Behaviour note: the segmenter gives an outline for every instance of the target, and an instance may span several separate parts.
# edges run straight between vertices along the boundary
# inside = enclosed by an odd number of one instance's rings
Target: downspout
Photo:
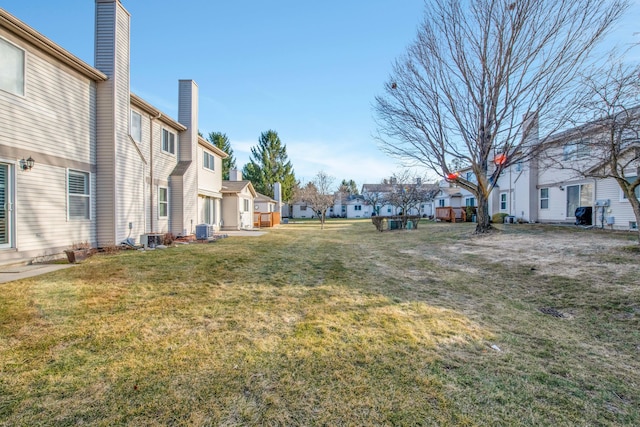
[[[149,163],[149,167],[150,181],[149,188],[150,190],[149,195],[150,209],[149,228],[149,232],[151,233],[155,232],[154,227],[154,214],[153,210],[154,204],[154,182],[153,175],[154,177],[153,158],[153,124],[154,120],[158,119],[163,115],[160,111],[155,117],[150,117],[150,140]]]

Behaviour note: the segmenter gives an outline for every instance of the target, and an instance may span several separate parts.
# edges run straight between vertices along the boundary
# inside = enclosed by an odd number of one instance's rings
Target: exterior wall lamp
[[[26,171],[30,171],[33,167],[35,163],[34,159],[30,156],[25,160],[23,157],[19,162],[19,165],[21,170]]]

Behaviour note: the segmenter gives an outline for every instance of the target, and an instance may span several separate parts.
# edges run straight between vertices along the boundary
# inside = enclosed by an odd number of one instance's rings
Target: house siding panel
[[[97,156],[99,160],[97,166],[97,208],[96,217],[98,224],[98,230],[97,235],[99,244],[104,245],[115,244],[115,190],[114,186],[115,178],[115,166],[114,103],[115,85],[113,76],[115,67],[114,61],[115,51],[114,43],[116,11],[114,3],[96,3],[96,46],[95,59],[96,67],[109,76],[109,80],[97,84],[98,101],[97,106],[98,117],[97,128]]]
[[[11,163],[21,158],[32,156],[36,162],[34,169],[28,172],[20,171],[14,164],[15,194],[14,216],[15,222],[14,248],[0,251],[0,262],[19,258],[23,256],[44,257],[58,253],[75,242],[84,241],[96,243],[95,224],[92,220],[71,222],[67,220],[67,199],[66,188],[68,167],[89,172],[95,172],[96,150],[95,128],[96,120],[96,87],[93,81],[4,30],[0,30],[0,35],[25,50],[26,91],[23,97],[0,91],[0,157]],[[95,195],[95,181],[92,173],[91,190]],[[95,202],[90,209],[95,213]]]

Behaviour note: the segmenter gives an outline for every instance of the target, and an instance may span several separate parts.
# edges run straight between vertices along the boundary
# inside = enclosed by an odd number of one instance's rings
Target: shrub
[[[504,218],[509,215],[506,213],[496,213],[492,215],[492,222],[495,223],[502,223],[504,222]]]
[[[382,232],[384,229],[386,225],[386,220],[384,217],[376,216],[375,217],[371,217],[373,223],[378,231]]]

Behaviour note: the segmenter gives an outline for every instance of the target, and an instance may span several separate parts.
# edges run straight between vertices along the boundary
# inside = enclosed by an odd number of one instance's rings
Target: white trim
[[[68,222],[73,221],[92,221],[92,200],[93,196],[91,190],[92,175],[90,171],[84,171],[70,168],[66,168],[66,180],[65,184],[66,194],[66,217]],[[69,185],[69,178],[71,172],[79,174],[85,175],[87,180],[86,184],[88,193],[84,194],[74,194],[75,197],[79,197],[83,196],[88,199],[88,217],[70,217],[70,205],[69,201],[71,196]]]
[[[23,76],[22,87],[23,93],[16,93],[5,90],[0,88],[0,92],[5,93],[16,96],[22,98],[26,98],[27,92],[27,50],[9,40],[5,38],[0,36],[0,38],[17,49],[23,52]]]
[[[170,200],[169,189],[168,187],[160,186],[158,186],[157,197],[157,218],[159,219],[168,218],[169,216],[169,204]],[[160,207],[161,200],[160,199],[160,194],[162,189],[166,189],[166,201],[161,202],[166,204],[166,215],[163,216],[159,213],[161,212]]]
[[[161,128],[161,142],[160,147],[162,152],[169,155],[174,156],[176,156],[177,148],[178,141],[177,134],[168,128],[162,127]],[[173,149],[174,151],[172,152],[168,150],[165,150],[164,145],[164,137],[165,131],[170,135],[174,135],[173,142],[174,140]],[[170,138],[169,141],[170,143]],[[172,147],[167,147],[170,148]]]
[[[5,202],[9,204],[9,207],[7,211],[8,220],[7,233],[7,243],[0,245],[0,250],[12,249],[17,248],[17,224],[16,224],[18,216],[16,211],[17,207],[16,200],[15,201],[17,185],[16,182],[17,181],[16,172],[18,169],[17,161],[9,160],[0,157],[0,163],[7,165],[7,175],[6,198]]]
[[[141,143],[142,141],[142,114],[135,110],[131,108],[130,110],[129,123],[129,134],[133,140],[137,143]],[[139,129],[140,137],[139,139],[136,139],[136,137],[133,133],[133,126],[132,128],[133,120],[133,114],[137,114],[140,118],[140,125]]]

